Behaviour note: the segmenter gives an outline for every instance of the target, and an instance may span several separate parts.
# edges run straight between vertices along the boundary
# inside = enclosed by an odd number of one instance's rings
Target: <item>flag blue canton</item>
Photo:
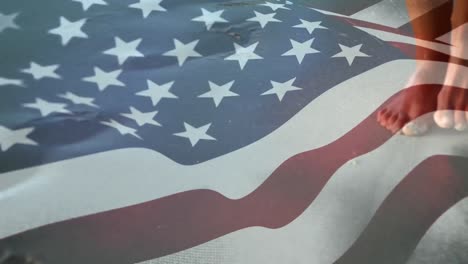
[[[38,2],[16,1],[0,2],[0,19],[6,26],[0,27],[0,173],[100,152],[126,148],[146,148],[154,150],[179,163],[188,165],[203,162],[242,148],[266,136],[281,126],[317,97],[341,82],[386,62],[405,57],[401,52],[335,17],[331,17],[293,2],[145,0],[72,1],[52,0]]]

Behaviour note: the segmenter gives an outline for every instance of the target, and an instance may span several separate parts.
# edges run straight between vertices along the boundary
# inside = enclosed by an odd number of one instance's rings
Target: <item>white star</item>
[[[100,91],[104,90],[108,87],[112,85],[119,86],[124,86],[126,85],[117,79],[120,74],[121,74],[122,70],[117,70],[109,72],[102,71],[99,67],[94,67],[94,71],[95,75],[89,77],[83,78],[83,81],[96,83]]]
[[[111,118],[110,122],[104,121],[101,122],[101,124],[114,128],[122,135],[131,135],[141,140],[143,139],[137,134],[136,135],[137,130],[123,125],[112,119]]]
[[[88,10],[91,6],[95,4],[98,5],[107,5],[107,3],[105,1],[101,0],[71,0],[75,2],[81,3],[84,10],[84,11]]]
[[[10,28],[11,29],[19,29],[19,27],[14,21],[18,15],[18,13],[14,13],[9,15],[5,15],[1,13],[0,14],[0,33],[1,33],[5,30]]]
[[[176,39],[174,39],[174,43],[175,47],[174,49],[163,54],[165,56],[172,56],[177,57],[178,62],[179,66],[182,66],[186,60],[190,57],[201,57],[203,56],[194,50],[196,45],[198,44],[199,40],[196,40],[191,42],[187,44],[185,44]]]
[[[274,15],[275,17],[276,13],[265,14],[254,11],[254,12],[256,16],[252,18],[247,19],[247,21],[259,22],[261,26],[261,28],[263,28],[270,22],[283,22],[279,20],[274,18]]]
[[[27,137],[30,134],[34,131],[34,128],[26,128],[15,130],[11,130],[3,126],[0,126],[0,150],[4,152],[11,148],[12,147],[17,144],[34,145],[34,146],[39,145],[34,141]]]
[[[126,42],[122,40],[118,37],[115,37],[115,47],[111,49],[104,51],[104,54],[117,56],[118,61],[121,66],[129,57],[145,57],[142,53],[137,50],[138,45],[141,43],[142,39],[141,38],[130,42]]]
[[[86,22],[86,19],[82,19],[74,22],[72,22],[63,17],[60,17],[60,26],[49,31],[50,35],[51,34],[59,35],[61,37],[62,45],[67,45],[71,39],[75,37],[78,38],[88,38],[87,34],[82,31],[82,29],[81,29]]]
[[[254,52],[258,44],[258,42],[247,47],[243,47],[239,45],[236,43],[234,43],[235,49],[236,50],[235,54],[225,58],[225,60],[237,60],[239,63],[241,69],[243,69],[249,60],[262,59],[264,59],[262,57],[258,55]]]
[[[309,40],[301,43],[294,40],[290,39],[291,45],[292,43],[293,48],[282,55],[283,56],[296,56],[296,57],[298,61],[300,65],[307,54],[311,54],[318,53],[319,51],[311,47],[312,44],[314,40],[314,38],[313,38]]]
[[[57,74],[55,72],[59,67],[59,65],[42,66],[34,62],[30,62],[30,68],[28,69],[23,69],[22,72],[30,74],[32,74],[34,79],[39,80],[43,78],[49,78],[60,79],[61,77]]]
[[[360,51],[362,44],[357,45],[353,47],[348,47],[341,44],[339,44],[340,48],[341,48],[341,52],[331,57],[334,58],[338,58],[342,57],[346,58],[346,59],[350,66],[351,66],[354,61],[356,57],[370,57],[370,56]]]
[[[210,30],[213,24],[217,22],[228,22],[228,21],[221,17],[221,16],[224,11],[224,10],[217,11],[213,12],[211,12],[203,8],[201,8],[202,12],[202,16],[197,17],[192,19],[192,21],[203,22],[205,23],[207,30]]]
[[[140,126],[142,126],[146,124],[148,124],[156,126],[161,126],[161,124],[154,120],[155,116],[157,115],[158,111],[148,112],[144,113],[133,107],[130,107],[130,109],[131,113],[125,113],[121,114],[121,115],[133,120]]]
[[[214,102],[216,107],[218,107],[221,102],[224,98],[224,97],[228,97],[239,96],[239,95],[231,91],[230,90],[233,84],[234,84],[234,81],[229,82],[221,86],[209,81],[210,91],[199,96],[197,97],[204,98],[212,98]]]
[[[275,11],[278,9],[282,9],[291,10],[288,8],[284,6],[286,5],[282,4],[279,4],[268,2],[264,4],[260,4],[263,6],[266,6],[271,8],[274,12]]]
[[[66,109],[65,110],[66,104],[49,102],[39,98],[37,98],[35,103],[31,103],[23,104],[24,107],[31,108],[39,110],[42,116],[44,117],[50,114],[55,112],[58,113],[69,113],[71,112]]]
[[[95,99],[90,97],[85,97],[79,96],[70,92],[66,92],[68,93],[57,95],[60,97],[70,101],[74,104],[80,105],[80,104],[98,108],[98,107],[94,102]]]
[[[204,126],[203,126],[196,128],[186,123],[184,123],[185,130],[184,132],[173,134],[176,136],[183,137],[189,139],[190,142],[193,148],[200,140],[216,140],[216,139],[209,135],[207,133],[211,125],[211,123]]]
[[[301,19],[300,18],[301,23],[292,27],[297,28],[303,28],[307,30],[309,34],[311,34],[313,33],[315,29],[327,29],[327,28],[320,25],[322,23],[321,21],[317,21],[313,22]]]
[[[149,80],[147,80],[148,89],[137,93],[137,95],[151,98],[151,100],[153,104],[153,106],[155,106],[164,98],[175,98],[173,99],[179,98],[168,90],[172,89],[171,88],[174,82],[170,82],[162,85],[159,85]]]
[[[137,3],[132,4],[128,7],[134,8],[141,9],[144,18],[148,17],[151,12],[156,11],[165,11],[167,10],[160,5],[160,3],[164,0],[139,0],[139,2]]]
[[[0,86],[12,85],[17,86],[24,86],[24,84],[22,80],[16,79],[12,79],[0,77]]]
[[[284,83],[280,83],[272,81],[271,82],[273,88],[263,93],[262,95],[265,95],[276,94],[279,100],[282,101],[282,100],[287,92],[292,91],[301,90],[303,89],[292,85],[294,82],[296,78],[294,78]]]

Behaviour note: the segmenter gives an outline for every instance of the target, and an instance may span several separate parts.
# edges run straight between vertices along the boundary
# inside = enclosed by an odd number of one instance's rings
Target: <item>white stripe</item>
[[[148,201],[182,191],[197,189],[212,189],[234,199],[241,198],[257,188],[280,164],[290,157],[301,152],[320,147],[335,140],[357,125],[390,96],[402,88],[415,66],[415,61],[404,60],[387,63],[351,79],[339,85],[320,96],[279,129],[263,139],[240,150],[204,163],[193,166],[181,166],[153,151],[141,149],[130,149],[108,152],[0,175],[0,212],[9,212],[0,218],[0,237],[12,234],[49,223]],[[443,83],[443,80],[427,80],[432,83]],[[444,67],[444,63],[433,63],[438,67]],[[393,78],[387,78],[390,71]]]
[[[464,23],[466,24],[461,25],[450,32],[439,37],[437,40],[456,46],[462,44],[466,45],[466,40],[464,41],[460,41],[460,43],[452,43],[452,39],[451,38],[452,34],[461,36],[466,35],[462,32],[468,32],[468,23]]]
[[[451,44],[452,40],[451,42],[451,32],[449,32],[437,38],[438,41],[444,42],[448,44]]]
[[[438,219],[431,227],[422,239],[413,253],[407,264],[439,263],[437,264],[456,263],[468,263],[468,197],[455,205]]]
[[[338,170],[309,208],[297,220],[283,228],[276,230],[271,230],[263,228],[251,228],[239,231],[185,251],[144,263],[180,263],[184,259],[190,259],[192,263],[217,264],[252,264],[263,263],[280,264],[284,263],[307,264],[315,263],[317,264],[332,263],[344,253],[354,243],[384,200],[402,179],[417,165],[425,159],[435,154],[464,154],[458,151],[468,147],[468,134],[436,130],[432,134],[419,138],[413,138],[401,136],[394,137],[376,150],[346,164]]]
[[[416,40],[415,38],[397,34],[368,28],[362,27],[356,27],[382,40],[387,41],[397,42],[415,45],[417,41],[417,45],[443,53],[460,58],[468,60],[468,53],[464,47],[456,47],[444,44],[423,40],[420,39]]]
[[[349,17],[349,16],[341,14],[328,11],[320,9],[314,8],[309,7],[309,9],[311,9],[315,11],[319,12],[326,15],[341,17]]]
[[[391,27],[397,28],[409,22],[410,19],[407,13],[405,4],[405,0],[384,0],[372,6],[358,12],[352,15],[351,18],[378,24]]]
[[[351,18],[387,26],[395,28],[398,28],[410,22],[411,20],[407,12],[405,0],[384,0],[370,7],[356,13],[351,16]],[[412,15],[416,18],[421,16],[448,1],[432,1],[434,2],[433,6],[427,5],[423,5],[428,9],[420,8],[416,11],[420,12]]]
[[[350,16],[348,16],[324,10],[313,8],[309,8],[322,13],[326,15],[341,17],[345,17],[368,22],[385,26],[396,28],[398,28],[412,21],[408,14],[406,7],[405,0],[384,0],[377,3]],[[425,14],[431,10],[443,4],[444,2],[438,0],[431,8],[427,4],[427,9],[421,8],[417,11],[420,13],[415,13],[414,16],[416,18]]]
[[[452,45],[452,50],[451,55],[456,57],[468,59],[468,52],[466,46],[466,44],[467,40],[462,39],[466,34],[467,31],[468,33],[468,23],[466,23],[456,28],[450,32],[438,38],[437,40],[448,43],[448,44]],[[455,41],[452,41],[452,36],[454,36]]]
[[[449,45],[423,40],[417,40],[414,38],[402,35],[384,31],[377,30],[369,28],[361,27],[356,27],[382,40],[387,41],[397,42],[415,45],[417,41],[418,41],[418,45],[427,48],[447,54],[450,54],[451,50]]]

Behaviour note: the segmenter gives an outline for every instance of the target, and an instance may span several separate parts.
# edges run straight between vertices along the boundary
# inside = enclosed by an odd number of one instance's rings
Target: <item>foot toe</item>
[[[428,131],[429,127],[427,123],[419,120],[415,120],[417,121],[412,121],[405,125],[402,129],[402,133],[407,136],[419,136],[424,134]]]
[[[384,121],[384,116],[385,114],[388,110],[385,108],[381,110],[377,113],[377,118],[378,122],[382,124]]]
[[[386,127],[391,124],[391,118],[393,115],[391,111],[389,111],[385,112],[382,116],[381,121],[382,119],[382,125],[386,126]]]
[[[401,129],[408,123],[409,119],[409,118],[406,114],[402,113],[400,113],[397,118],[392,124],[389,128],[392,132],[393,133],[401,132]]]
[[[458,131],[465,131],[467,128],[468,130],[468,125],[466,120],[466,116],[464,111],[456,111],[454,114],[454,124],[455,122],[454,128]]]
[[[468,106],[465,110],[465,115],[467,126],[468,124]]]
[[[453,111],[447,110],[438,110],[434,115],[434,120],[439,127],[448,129],[449,128],[453,128],[454,126],[454,116]]]
[[[386,129],[390,130],[393,134],[395,132],[393,128],[398,118],[398,115],[396,114],[391,115],[388,119],[387,118],[384,125]]]
[[[399,114],[397,113],[395,113],[389,117],[387,121],[387,126],[390,130],[393,127],[398,120],[399,118]]]
[[[389,110],[386,108],[384,108],[379,111],[378,112],[378,118],[380,118]]]

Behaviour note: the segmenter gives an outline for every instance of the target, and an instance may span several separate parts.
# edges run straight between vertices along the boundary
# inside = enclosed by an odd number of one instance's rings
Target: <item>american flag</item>
[[[362,10],[378,6],[380,1],[356,1],[323,11],[327,4],[290,1],[86,0],[49,0],[42,2],[12,0],[0,3],[0,212],[0,248],[47,263],[227,263],[396,263],[417,262],[430,240],[430,229],[445,225],[441,216],[466,196],[465,160],[455,147],[466,143],[466,134],[453,134],[449,141],[440,133],[417,139],[394,136],[376,123],[374,111],[388,99],[399,92],[414,66],[412,38],[405,25],[383,24],[363,16]],[[431,42],[442,54],[447,44]]]

